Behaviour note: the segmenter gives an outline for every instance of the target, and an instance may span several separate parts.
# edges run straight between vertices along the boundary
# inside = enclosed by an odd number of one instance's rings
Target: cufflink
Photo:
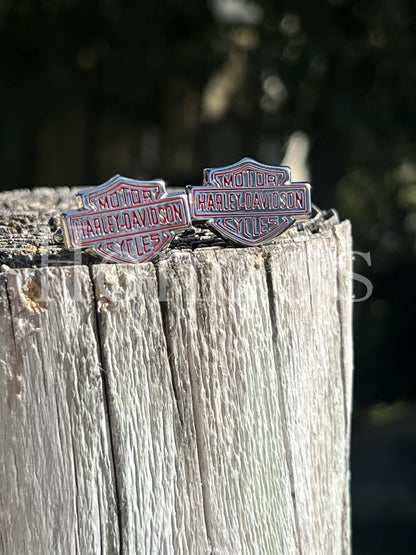
[[[310,188],[310,183],[291,183],[291,168],[284,166],[272,166],[261,164],[251,158],[243,158],[240,162],[222,167],[204,169],[204,182],[202,186],[188,186],[187,190],[190,198],[191,219],[195,222],[206,222],[212,229],[233,242],[250,246],[266,244],[285,231],[298,219],[308,218],[312,210]]]
[[[117,175],[99,186],[83,190],[77,195],[78,209],[64,212],[61,217],[65,246],[70,250],[84,248],[96,255],[115,262],[138,263],[149,261],[167,247],[176,233],[190,227],[191,223],[187,194],[175,193],[167,194],[165,182],[159,179],[148,181],[134,180]]]

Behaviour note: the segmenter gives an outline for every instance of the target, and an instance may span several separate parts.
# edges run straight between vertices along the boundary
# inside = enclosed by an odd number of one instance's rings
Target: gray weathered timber
[[[260,251],[256,249],[245,250],[198,252],[193,256],[188,253],[175,253],[160,265],[160,278],[166,285],[167,334],[172,370],[178,381],[176,386],[179,407],[192,405],[202,484],[207,532],[214,553],[299,553],[294,510],[291,496],[290,469],[287,463],[283,433],[285,424],[279,400],[279,376],[276,371],[266,277]]]
[[[0,401],[1,444],[0,449],[1,480],[0,547],[5,554],[44,553],[113,553],[118,551],[118,530],[112,455],[106,418],[90,281],[87,269],[55,268],[12,270],[1,276],[0,290],[1,297],[0,314],[2,341],[0,345],[1,396]]]
[[[62,188],[0,194],[0,361],[0,554],[57,553],[290,554],[350,554],[349,451],[352,372],[351,305],[351,243],[349,222],[339,223],[334,213],[316,212],[312,221],[296,226],[265,248],[232,248],[203,228],[194,228],[176,240],[158,261],[138,266],[100,264],[87,254],[68,254],[52,241],[59,212],[74,204],[71,190]]]
[[[106,377],[109,409],[116,466],[123,549],[127,553],[209,553],[209,548],[204,521],[195,434],[182,427],[175,399],[160,309],[155,267],[150,263],[136,266],[122,265],[97,265],[92,268],[96,293],[100,335]],[[192,421],[189,414],[186,422]]]
[[[338,238],[332,230],[326,230],[307,241],[294,242],[289,250],[281,243],[270,249],[267,261],[272,291],[271,306],[275,340],[274,347],[277,363],[281,373],[281,403],[285,416],[285,435],[295,494],[294,502],[298,523],[300,545],[305,553],[340,553],[345,548],[343,544],[348,515],[344,514],[345,508],[341,502],[348,477],[348,447],[338,439],[349,434],[350,409],[348,404],[351,386],[350,349],[345,350],[345,335],[343,313],[346,302],[350,302],[351,292],[346,282],[350,275],[350,257],[346,257],[345,248],[349,249],[348,240],[349,225],[338,224],[338,235],[344,238],[342,245],[338,245]]]

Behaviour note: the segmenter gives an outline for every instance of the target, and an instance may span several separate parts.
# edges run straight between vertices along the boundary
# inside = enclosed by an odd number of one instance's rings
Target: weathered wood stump
[[[17,191],[0,195],[0,327],[2,338],[0,346],[0,551],[8,555],[36,553],[215,554],[338,554],[350,552],[349,455],[352,366],[351,313],[351,251],[349,222],[339,223],[336,214],[316,212],[314,219],[288,231],[271,246],[260,248],[230,248],[201,228],[189,231],[155,262],[137,266],[102,264],[86,255],[65,253],[52,239],[59,213],[73,205],[73,191],[63,188]]]

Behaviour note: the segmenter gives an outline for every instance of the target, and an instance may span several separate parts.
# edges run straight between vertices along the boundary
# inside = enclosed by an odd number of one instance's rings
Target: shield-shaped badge
[[[68,249],[86,248],[90,251],[110,261],[135,263],[148,261],[169,244],[176,231],[188,228],[191,224],[187,195],[178,193],[167,194],[164,180],[140,181],[126,178],[116,175],[104,184],[81,191],[77,196],[79,209],[62,213],[62,226],[66,245]]]
[[[251,246],[268,243],[286,230],[299,218],[307,218],[311,213],[310,183],[291,183],[291,169],[285,166],[272,166],[261,164],[250,158],[245,158],[240,161],[226,167],[204,169],[204,184],[200,186],[189,186],[192,219],[196,221],[207,221],[211,227],[225,237],[237,243]]]

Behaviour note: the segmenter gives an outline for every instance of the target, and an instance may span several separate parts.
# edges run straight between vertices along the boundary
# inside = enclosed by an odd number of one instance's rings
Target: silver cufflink
[[[78,209],[63,213],[61,219],[65,244],[69,250],[85,248],[105,259],[117,262],[138,263],[150,260],[168,246],[176,232],[190,227],[191,222],[187,195],[179,193],[167,194],[164,180],[138,181],[117,175],[100,186],[83,190],[77,195]]]
[[[200,186],[188,186],[192,220],[196,222],[207,222],[211,228],[233,242],[250,246],[268,243],[289,228],[298,219],[308,218],[312,212],[310,183],[291,183],[291,168],[284,166],[272,166],[261,164],[250,158],[244,158],[232,165],[204,170],[204,184]]]

